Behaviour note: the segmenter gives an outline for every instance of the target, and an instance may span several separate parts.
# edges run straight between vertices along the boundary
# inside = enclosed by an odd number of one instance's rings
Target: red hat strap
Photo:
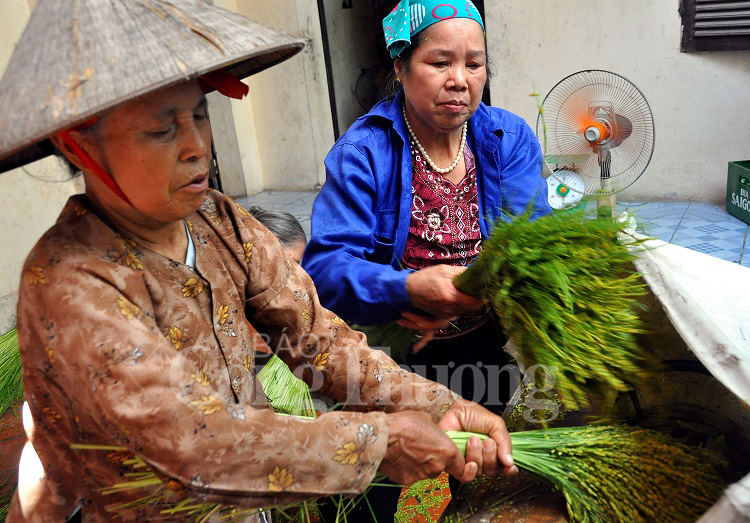
[[[230,98],[241,99],[249,93],[249,87],[233,75],[225,70],[218,70],[213,72],[205,74],[199,78],[199,82],[204,92],[207,92],[211,88],[215,89],[220,93]]]
[[[70,134],[71,129],[59,131],[58,135],[61,139],[78,157],[83,164],[92,172],[115,194],[131,206],[133,205],[108,172],[94,160],[90,156],[73,138]],[[96,122],[97,118],[92,119],[72,129],[78,130],[89,126]]]

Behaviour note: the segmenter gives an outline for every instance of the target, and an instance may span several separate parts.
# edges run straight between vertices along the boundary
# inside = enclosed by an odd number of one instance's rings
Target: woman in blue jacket
[[[537,139],[523,119],[506,111],[484,105],[480,101],[487,77],[487,60],[483,21],[470,0],[403,0],[383,22],[386,40],[401,89],[355,122],[326,157],[327,180],[313,206],[312,236],[302,264],[314,280],[323,304],[347,320],[366,326],[394,321],[428,334],[405,359],[416,371],[445,384],[466,397],[498,409],[509,392],[497,380],[506,357],[502,350],[503,341],[482,302],[458,291],[451,282],[478,255],[494,221],[522,213],[532,206],[535,216],[549,212],[541,151]]]

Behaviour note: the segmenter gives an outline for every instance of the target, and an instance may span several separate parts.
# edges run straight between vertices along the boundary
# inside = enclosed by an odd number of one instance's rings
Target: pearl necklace
[[[409,123],[404,105],[402,107],[402,111],[405,123],[412,142],[417,148],[433,170],[441,174],[445,174],[451,172],[458,164],[463,154],[465,145],[468,122],[463,123],[462,132],[460,145],[457,156],[451,165],[446,168],[441,168],[437,167],[415,135]]]

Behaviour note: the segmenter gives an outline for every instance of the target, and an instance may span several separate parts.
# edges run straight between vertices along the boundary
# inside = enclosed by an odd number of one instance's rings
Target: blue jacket
[[[412,203],[412,160],[406,127],[401,112],[403,90],[393,98],[381,101],[367,114],[359,118],[336,143],[325,159],[327,179],[313,205],[311,238],[302,263],[314,281],[323,305],[345,319],[364,325],[384,323],[398,318],[403,311],[411,309],[404,282],[410,271],[400,269],[400,263],[407,241]],[[523,119],[504,110],[481,104],[470,119],[467,141],[476,159],[481,234],[486,238],[494,221],[524,212],[533,200],[535,216],[550,212],[546,186],[542,174],[542,155],[538,140]]]

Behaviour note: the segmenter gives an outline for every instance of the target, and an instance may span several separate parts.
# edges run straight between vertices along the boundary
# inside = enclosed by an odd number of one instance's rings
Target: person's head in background
[[[282,211],[278,211],[266,210],[256,206],[247,209],[256,219],[277,236],[285,253],[292,258],[295,262],[300,263],[307,243],[307,239],[306,234],[298,220],[290,213]]]

